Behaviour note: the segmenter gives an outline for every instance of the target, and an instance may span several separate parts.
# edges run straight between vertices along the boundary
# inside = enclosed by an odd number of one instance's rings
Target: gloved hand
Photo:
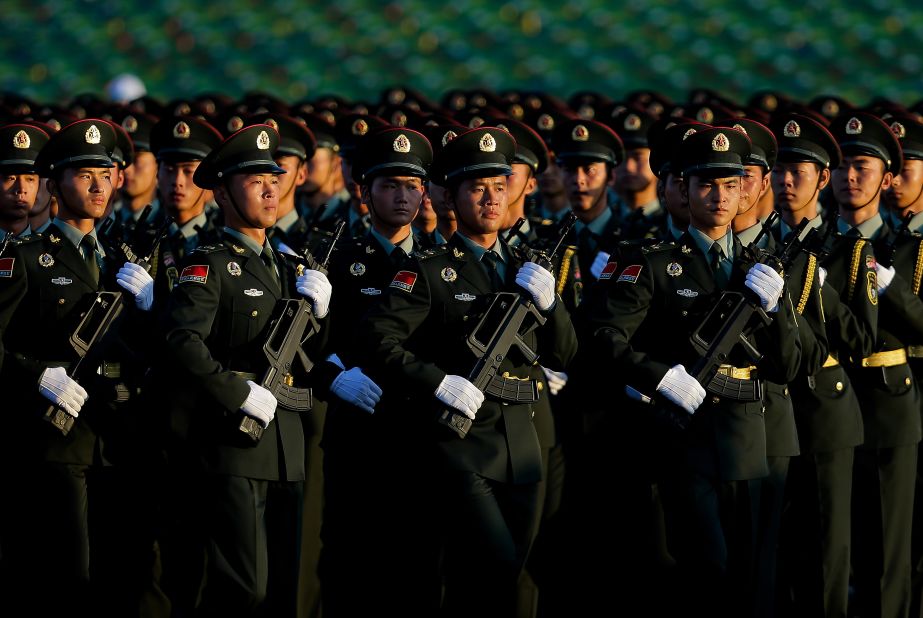
[[[746,277],[745,285],[757,294],[761,302],[762,308],[769,312],[777,312],[784,285],[784,280],[781,275],[768,265],[757,263],[750,268]]]
[[[656,390],[662,394],[669,400],[682,408],[692,415],[705,399],[706,392],[696,379],[687,373],[683,365],[679,364],[671,368],[664,376],[658,385]]]
[[[886,267],[880,263],[876,263],[875,268],[877,276],[878,289],[877,290],[879,295],[883,294],[887,289],[891,283],[896,273],[894,266]]]
[[[333,393],[342,400],[355,406],[371,414],[374,413],[374,407],[378,402],[382,393],[382,389],[363,373],[360,368],[355,367],[348,370],[342,371],[333,381],[330,388]]]
[[[332,286],[326,276],[320,272],[315,270],[307,270],[296,279],[296,290],[301,294],[312,301],[312,304],[315,315],[319,318],[325,317],[329,309],[329,305],[332,292]]]
[[[277,405],[277,401],[269,390],[250,380],[246,381],[250,389],[250,393],[240,409],[246,414],[258,420],[266,427],[274,418]]]
[[[555,278],[548,270],[533,262],[526,262],[517,273],[515,282],[529,293],[540,311],[546,311],[552,308],[555,302]]]
[[[602,271],[610,259],[610,254],[604,251],[599,251],[590,268],[590,271],[594,278],[598,279]]]
[[[74,417],[78,417],[80,410],[88,398],[87,391],[69,376],[63,367],[48,367],[42,373],[39,380],[39,393]]]
[[[557,372],[544,367],[541,367],[545,375],[549,390],[551,395],[557,395],[566,384],[568,379],[568,374],[564,372]]]
[[[821,287],[823,287],[826,278],[827,272],[824,267],[818,267],[817,270],[819,285]]]
[[[133,295],[137,307],[143,311],[150,311],[153,303],[154,289],[154,281],[150,274],[140,265],[130,262],[126,262],[116,275],[117,283]]]
[[[446,375],[435,391],[435,395],[441,402],[465,415],[470,419],[474,419],[477,411],[484,401],[484,394],[465,378],[457,375]]]

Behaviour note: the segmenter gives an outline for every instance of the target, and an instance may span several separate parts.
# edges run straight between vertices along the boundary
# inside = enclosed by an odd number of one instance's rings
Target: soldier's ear
[[[683,201],[687,204],[689,203],[689,192],[688,179],[684,178],[680,184],[680,194]]]
[[[54,195],[57,190],[57,184],[55,180],[49,177],[46,181],[46,189],[48,193]]]
[[[306,182],[307,176],[307,161],[300,161],[295,174],[295,186],[298,187],[302,186]]]
[[[818,190],[824,189],[829,183],[831,177],[831,173],[829,168],[825,168],[820,171],[818,183]]]
[[[884,191],[888,190],[891,186],[894,176],[892,172],[888,171],[884,173],[881,185],[881,190]]]
[[[371,196],[370,186],[364,183],[360,185],[360,190],[362,202],[366,204],[370,204]]]

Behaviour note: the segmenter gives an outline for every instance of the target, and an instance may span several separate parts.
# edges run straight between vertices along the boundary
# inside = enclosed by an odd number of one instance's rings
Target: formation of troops
[[[587,90],[564,100],[543,93],[456,89],[436,103],[410,88],[390,88],[372,103],[327,96],[291,103],[254,91],[237,100],[214,92],[167,103],[148,97],[117,105],[87,94],[49,106],[10,93],[0,94],[0,379],[6,495],[0,515],[0,606],[37,616],[661,616],[923,617],[923,472],[920,461],[923,348],[923,108],[878,98],[861,107],[834,96],[802,102],[766,90],[741,103],[701,89],[679,104],[654,91],[634,91],[617,100]]]

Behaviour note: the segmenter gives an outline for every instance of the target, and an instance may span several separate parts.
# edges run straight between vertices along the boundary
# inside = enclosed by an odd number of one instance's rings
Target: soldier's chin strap
[[[878,188],[873,196],[865,203],[854,207],[852,206],[842,205],[839,206],[845,209],[852,211],[858,211],[867,206],[873,202],[877,199],[880,199],[882,189],[880,180]],[[883,182],[884,173],[888,172],[884,172],[881,179]]]

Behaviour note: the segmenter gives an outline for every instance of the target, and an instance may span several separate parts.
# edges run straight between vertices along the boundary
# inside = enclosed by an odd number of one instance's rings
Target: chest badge
[[[38,263],[43,267],[48,268],[54,265],[55,261],[53,257],[48,253],[42,253],[38,258]]]
[[[698,296],[700,292],[686,288],[677,290],[677,294],[684,297],[689,298],[694,298]]]
[[[252,289],[248,289],[244,290],[244,294],[251,297],[258,297],[263,296],[264,292],[262,290],[258,290],[254,288],[250,288]]]
[[[242,274],[242,270],[239,264],[235,262],[229,262],[227,265],[227,269],[230,275],[235,276],[239,276]]]
[[[59,277],[51,279],[51,282],[54,284],[63,286],[70,285],[74,280],[67,278],[63,277]]]
[[[376,288],[363,288],[359,291],[365,295],[374,296],[381,295],[382,291]]]
[[[681,275],[683,271],[682,266],[677,262],[670,262],[666,267],[666,273],[673,277],[677,277]]]
[[[350,274],[354,276],[360,276],[364,275],[367,269],[365,265],[359,262],[354,262],[349,269]]]
[[[455,294],[455,299],[466,302],[470,302],[475,300],[477,297],[468,293],[463,293],[461,294]]]
[[[447,282],[454,282],[457,278],[457,272],[453,269],[449,267],[445,267],[440,273],[442,279]]]

